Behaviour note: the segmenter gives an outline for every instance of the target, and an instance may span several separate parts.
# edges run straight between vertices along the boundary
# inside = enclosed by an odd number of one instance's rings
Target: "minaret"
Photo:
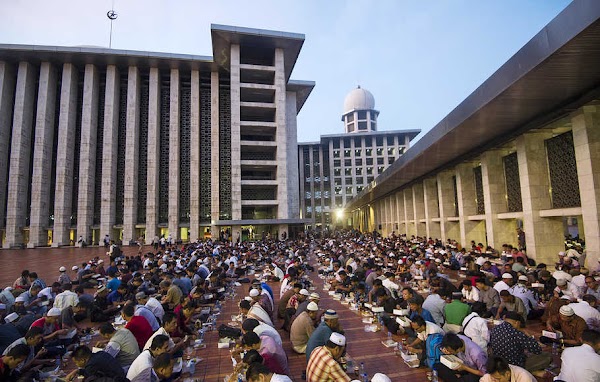
[[[360,87],[360,84],[356,89],[352,90],[346,97],[344,101],[344,113],[342,117],[345,127],[345,133],[368,132],[372,132],[377,131],[377,119],[379,111],[375,110],[375,101],[373,95],[367,90]]]

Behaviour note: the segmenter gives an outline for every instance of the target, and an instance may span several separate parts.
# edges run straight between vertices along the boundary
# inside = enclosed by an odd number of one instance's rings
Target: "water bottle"
[[[237,382],[243,382],[243,375],[240,373],[238,373],[237,378]]]
[[[552,345],[552,354],[554,355],[558,355],[559,353],[558,347],[558,343],[554,342]]]
[[[368,377],[365,369],[364,362],[361,362],[360,365],[360,380],[363,382],[368,382]]]
[[[61,366],[61,356],[59,355],[57,355],[55,360],[55,364],[56,368],[60,368]]]
[[[392,333],[389,331],[388,330],[387,335],[388,344],[391,344],[393,341]]]
[[[433,369],[435,370],[432,370],[432,382],[439,382],[438,375],[438,374],[437,370]]]

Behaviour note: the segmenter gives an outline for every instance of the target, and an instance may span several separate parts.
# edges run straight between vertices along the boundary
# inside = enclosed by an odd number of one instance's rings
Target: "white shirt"
[[[165,314],[164,309],[162,305],[156,298],[152,297],[150,297],[146,303],[145,306],[161,321],[163,320],[164,312]]]
[[[486,353],[489,340],[489,333],[487,324],[486,320],[478,316],[478,314],[474,312],[465,317],[462,323],[463,330],[464,334],[470,338],[474,342],[484,350]],[[468,323],[467,327],[465,325]]]
[[[501,291],[510,289],[510,286],[502,280],[501,280],[494,285],[494,289],[496,289],[499,294]]]
[[[143,371],[148,368],[152,368],[154,358],[152,356],[149,350],[144,350],[133,362],[130,366],[127,373],[127,379],[131,380]]]
[[[270,381],[271,382],[292,382],[292,381],[288,376],[277,374],[274,373],[271,378]]]
[[[154,314],[144,305],[137,305],[135,309],[134,317],[135,316],[140,316],[144,317],[151,327],[153,331],[156,331],[160,326]]]
[[[558,378],[567,382],[596,382],[600,380],[600,355],[597,354],[591,346],[587,344],[575,347],[567,348],[563,351],[561,358],[561,372]]]
[[[557,286],[554,290],[559,291],[563,293],[563,295],[568,297],[571,299],[577,299],[581,297],[579,290],[573,283],[569,282],[567,282],[567,287],[564,291]]]
[[[71,291],[65,290],[65,291],[57,295],[54,302],[53,307],[58,308],[62,310],[65,308],[70,306],[73,307],[78,304],[79,300],[77,294]]]
[[[558,270],[552,273],[552,277],[556,279],[556,280],[560,279],[564,279],[570,282],[572,280],[572,276],[568,273],[564,271],[560,270]]]
[[[580,275],[574,276],[571,281],[571,283],[575,285],[579,290],[579,295],[583,295],[587,289],[587,285],[585,283],[585,279],[586,275],[581,274]]]
[[[515,365],[509,365],[510,370],[511,374],[510,382],[537,382],[537,379],[530,373],[525,369]],[[489,374],[485,374],[480,380],[480,382],[496,382]]]
[[[392,281],[388,278],[387,278],[382,281],[382,285],[386,288],[391,291],[394,290],[399,290],[399,285]]]
[[[576,315],[584,319],[590,329],[596,330],[600,329],[600,312],[596,309],[590,306],[588,302],[584,301],[581,302],[568,304],[572,307]]]
[[[47,287],[45,288],[40,290],[38,294],[37,298],[39,298],[43,296],[46,296],[48,300],[52,300],[54,299],[56,295],[52,292],[52,287]]]
[[[479,301],[479,290],[475,287],[471,287],[471,290],[469,291],[467,290],[463,287],[462,291],[461,291],[463,295],[467,300],[478,301]]]
[[[436,324],[426,321],[426,329],[422,332],[418,332],[417,337],[423,342],[425,342],[427,338],[430,334],[440,333],[441,334],[445,334],[443,329]]]
[[[253,330],[257,335],[262,336],[262,335],[271,337],[278,345],[282,345],[282,340],[280,334],[272,327],[266,324],[259,321],[259,325]]]
[[[522,300],[528,315],[531,309],[531,307],[536,310],[538,307],[538,303],[532,291],[528,289],[523,285],[519,284],[516,284],[508,290],[516,297],[518,297]]]
[[[175,345],[174,341],[171,338],[168,332],[162,327],[160,327],[157,331],[153,333],[153,335],[149,338],[144,347],[143,350],[147,350],[150,349],[153,339],[158,335],[165,335],[169,337],[169,350],[172,350]]]

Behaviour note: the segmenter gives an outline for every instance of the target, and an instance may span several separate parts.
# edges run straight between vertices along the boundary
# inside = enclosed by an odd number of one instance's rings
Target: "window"
[[[379,165],[383,165],[384,163],[384,158],[380,157],[378,158],[377,159],[377,164]]]
[[[392,136],[388,136],[387,139],[387,145],[389,146],[393,146],[394,144],[394,137]]]
[[[345,175],[347,176],[351,176],[352,174],[352,168],[345,168]]]
[[[351,153],[351,150],[349,149],[345,149],[344,152],[344,157],[350,157]]]
[[[340,176],[341,174],[341,169],[339,168],[335,168],[334,171],[334,176]]]
[[[354,113],[349,113],[351,114],[348,114],[346,118],[347,118],[347,122],[353,122],[354,120]]]
[[[359,184],[363,184],[363,180],[362,176],[361,177],[357,177],[356,180],[356,182],[354,183]],[[358,168],[357,171],[357,175],[361,175],[362,175],[362,171],[361,170],[361,174],[358,174]]]
[[[377,148],[377,156],[382,156],[383,154],[383,148]]]
[[[364,187],[362,186],[357,186],[357,193],[359,193],[363,191]]]
[[[345,159],[344,162],[344,166],[347,167],[351,167],[352,165],[352,160],[350,159]]]
[[[372,138],[370,137],[366,137],[365,140],[365,146],[368,147],[372,147]]]
[[[362,166],[362,159],[355,159],[355,165],[358,166]]]
[[[341,178],[335,178],[334,182],[335,186],[341,186],[342,182]]]
[[[368,177],[367,180],[368,184],[369,183],[373,182],[374,178],[375,177]]]
[[[333,148],[335,149],[339,149],[340,147],[340,141],[338,140],[334,140],[333,143]]]
[[[367,175],[372,175],[373,173],[373,167],[367,167],[367,170],[366,168]]]
[[[353,181],[351,177],[347,177],[346,179],[345,177],[345,181],[347,185],[349,184],[353,184]]]
[[[373,158],[366,158],[366,164],[370,166],[371,165],[373,165]]]
[[[336,196],[337,195],[341,195],[342,193],[342,187],[338,187],[336,186],[334,190]]]
[[[360,157],[362,154],[362,150],[360,149],[355,149],[355,155],[356,157]]]
[[[393,164],[395,160],[395,157],[388,157],[388,162],[391,166],[392,162]]]
[[[340,156],[340,150],[334,150],[333,153],[334,158],[339,158]]]
[[[337,159],[339,160],[334,160],[334,167],[340,167],[341,165],[341,160]]]
[[[383,146],[383,137],[379,136],[380,137],[376,137],[376,145],[379,146]]]
[[[354,123],[349,123],[347,126],[347,131],[349,132],[353,132],[354,130]],[[359,124],[359,130],[360,128],[360,122]]]
[[[378,173],[381,174],[384,170],[384,166],[378,166]]]
[[[372,149],[366,149],[366,156],[372,156],[373,149],[372,151]],[[370,140],[369,141],[370,143]]]
[[[356,175],[360,176],[362,175],[363,171],[362,167],[358,167],[357,169],[356,167]]]
[[[371,129],[374,131],[378,130],[377,129],[377,125],[375,121],[372,121],[371,124]]]
[[[305,192],[305,199],[311,199],[311,193],[312,192],[309,191]]]
[[[343,206],[343,202],[341,197],[336,197],[335,202],[335,206],[337,207],[341,207]]]
[[[364,131],[368,129],[368,126],[366,121],[359,121],[358,124],[358,130],[360,131]]]
[[[346,189],[346,195],[351,195],[353,192],[353,187],[351,186],[347,186]]]
[[[398,151],[399,155],[402,155],[404,153],[405,149],[405,147],[399,147]]]
[[[387,152],[388,156],[394,156],[395,154],[395,148],[393,147],[388,147],[388,148]]]
[[[365,111],[358,111],[358,120],[366,120],[367,118],[367,112]]]

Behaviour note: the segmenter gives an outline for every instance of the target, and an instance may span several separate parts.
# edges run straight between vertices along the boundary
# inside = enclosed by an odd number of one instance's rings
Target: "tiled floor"
[[[364,362],[369,375],[379,372],[385,373],[394,381],[426,381],[427,368],[411,369],[404,364],[400,358],[394,355],[392,350],[382,345],[381,341],[385,339],[387,333],[366,333],[361,318],[338,301],[334,301],[327,293],[321,290],[321,283],[314,272],[315,284],[322,299],[319,305],[321,309],[331,308],[337,310],[348,341],[348,353],[355,361]],[[58,276],[58,268],[63,265],[69,269],[74,265],[78,265],[96,256],[107,259],[104,248],[93,247],[84,249],[74,248],[51,248],[16,250],[0,250],[0,286],[10,286],[24,268],[34,271],[48,283],[54,281]],[[217,332],[210,332],[205,336],[207,348],[197,351],[196,356],[204,359],[197,365],[194,377],[201,381],[222,382],[224,377],[232,371],[232,363],[227,349],[217,349]],[[287,333],[280,331],[288,357],[293,381],[302,382],[300,377],[306,365],[306,356],[293,353]],[[237,304],[247,286],[239,288],[237,299],[226,301],[218,320],[218,325],[229,322],[232,314],[237,314]],[[528,331],[539,336],[541,325],[538,321],[528,325]],[[138,247],[123,247],[124,255],[136,255]],[[277,297],[279,283],[271,283]],[[150,246],[143,249],[150,250]]]

